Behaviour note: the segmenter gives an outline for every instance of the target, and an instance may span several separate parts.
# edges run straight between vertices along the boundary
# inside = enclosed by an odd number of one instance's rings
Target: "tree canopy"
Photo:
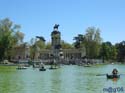
[[[74,47],[78,49],[78,48],[82,48],[85,47],[86,52],[86,56],[89,58],[93,58],[98,57],[100,49],[100,47],[102,39],[100,35],[100,31],[97,27],[97,29],[94,27],[88,27],[86,31],[86,34],[85,35],[79,34],[77,35],[79,36],[74,37],[75,43],[74,42]]]
[[[121,62],[125,61],[125,41],[122,41],[122,42],[115,44],[117,51],[117,60]]]
[[[8,53],[10,49],[14,47],[16,45],[17,45],[18,42],[23,40],[24,35],[22,32],[20,36],[20,26],[16,24],[15,24],[8,18],[4,18],[6,19],[0,20],[0,51],[1,49],[0,56],[0,60],[4,60],[3,59],[8,57]]]
[[[61,48],[64,49],[72,49],[73,47],[73,45],[62,40],[61,43]]]

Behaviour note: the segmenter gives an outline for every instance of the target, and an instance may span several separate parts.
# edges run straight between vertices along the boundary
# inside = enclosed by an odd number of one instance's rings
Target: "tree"
[[[110,55],[110,48],[111,50],[109,43],[110,42],[103,42],[101,46],[100,53],[100,57],[102,57],[103,61],[104,64],[105,60],[108,60],[110,56],[109,53]]]
[[[47,50],[48,49],[51,49],[51,42],[47,42],[45,46]]]
[[[86,56],[89,58],[95,58],[99,56],[100,48],[101,43],[102,39],[100,36],[100,30],[98,28],[92,27],[88,27],[86,31],[86,34],[85,35],[79,34],[77,35],[79,36],[74,37],[75,42],[74,43],[74,47],[78,49],[84,48],[83,49],[85,48],[86,52]]]
[[[4,18],[6,19],[0,20],[0,51],[1,49],[0,56],[0,60],[2,60],[6,57],[7,59],[8,55],[10,49],[11,50],[17,43],[19,39],[16,38],[16,33],[15,35],[16,31],[19,31],[20,30],[19,26],[20,27],[19,25],[14,25],[12,21],[11,22],[8,18]]]
[[[106,60],[116,60],[117,55],[117,51],[116,47],[111,44],[111,42],[107,41],[108,42],[103,42],[101,46],[100,55],[101,58],[102,56],[103,62]]]
[[[117,49],[118,52],[117,57],[118,61],[122,62],[125,61],[125,41],[121,41],[123,42],[118,43],[115,45]]]
[[[62,40],[61,43],[62,50],[63,49],[72,49],[74,47],[72,45]]]
[[[36,39],[32,38],[30,41],[31,44],[30,49],[30,55],[31,59],[34,59],[37,52],[38,53],[41,49],[45,49],[46,47],[45,45],[45,41],[44,37],[40,36],[36,36]],[[37,39],[38,37],[38,41]]]
[[[31,38],[30,43],[30,58],[33,59],[35,58],[35,54],[37,50],[37,47],[35,43],[36,43],[36,40],[33,38]]]
[[[73,40],[75,40],[74,47],[77,49],[81,48],[81,45],[84,39],[84,36],[82,34],[78,34],[78,36],[74,37]]]
[[[98,28],[92,27],[88,27],[86,31],[86,34],[82,37],[84,37],[83,40],[82,44],[83,43],[84,44],[86,51],[86,56],[89,58],[95,58],[99,56],[100,48],[101,43],[102,39],[100,36],[100,30]]]
[[[40,40],[36,40],[35,45],[41,49],[45,49],[45,40],[43,36],[37,36],[35,37],[39,39]]]
[[[116,60],[117,58],[117,54],[118,54],[117,50],[115,46],[112,46],[111,49],[111,58],[112,60]]]
[[[15,38],[17,39],[18,43],[18,44],[22,44],[23,42],[24,37],[24,33],[23,33],[19,31],[18,30],[15,34]]]

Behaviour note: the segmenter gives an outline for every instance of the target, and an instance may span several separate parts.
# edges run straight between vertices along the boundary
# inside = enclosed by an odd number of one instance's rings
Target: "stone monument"
[[[53,28],[53,30],[51,34],[51,38],[52,42],[51,40],[52,50],[52,55],[56,58],[60,57],[59,56],[59,54],[61,46],[61,34],[58,29],[59,25],[60,24],[55,24]]]

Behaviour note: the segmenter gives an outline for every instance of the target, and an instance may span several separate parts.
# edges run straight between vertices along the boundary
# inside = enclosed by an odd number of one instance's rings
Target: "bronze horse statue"
[[[59,25],[60,24],[55,24],[54,29],[58,29]]]

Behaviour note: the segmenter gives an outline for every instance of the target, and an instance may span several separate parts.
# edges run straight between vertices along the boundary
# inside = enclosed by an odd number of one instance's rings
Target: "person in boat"
[[[43,69],[45,69],[44,65],[41,61],[40,66],[40,68]]]
[[[113,75],[117,75],[118,74],[118,70],[116,68],[114,69],[113,69],[112,73]]]
[[[41,68],[44,69],[45,69],[43,65]]]

